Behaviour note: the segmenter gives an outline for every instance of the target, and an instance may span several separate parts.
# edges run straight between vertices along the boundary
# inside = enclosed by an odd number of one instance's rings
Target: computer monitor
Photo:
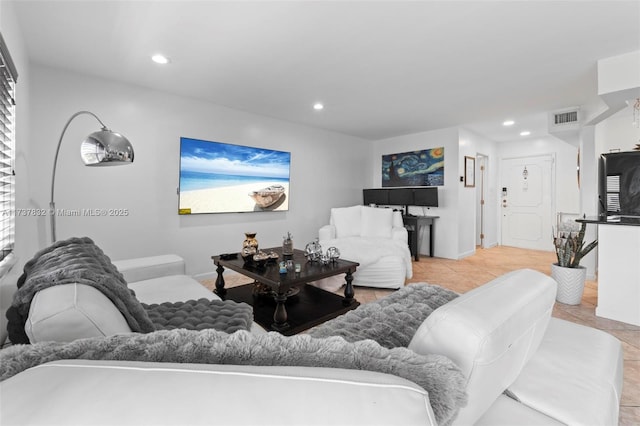
[[[394,188],[389,190],[389,204],[392,205],[403,205],[401,206],[413,205],[413,196],[414,188]]]
[[[434,207],[438,207],[438,192],[437,187],[430,187],[426,188],[416,188],[414,191],[414,200],[413,205],[420,206]]]
[[[386,189],[363,189],[363,204],[366,205],[372,204],[381,205],[389,205],[389,200],[388,195],[389,191]]]

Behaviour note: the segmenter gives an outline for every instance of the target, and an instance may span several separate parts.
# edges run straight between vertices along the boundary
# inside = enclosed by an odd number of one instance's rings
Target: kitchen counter
[[[640,218],[619,216],[604,219],[599,217],[578,219],[577,222],[594,223],[598,224],[598,297],[595,315],[602,317],[640,326]]]
[[[640,226],[640,217],[636,216],[627,216],[615,215],[617,216],[600,217],[602,216],[587,217],[582,219],[578,219],[575,221],[582,223],[593,223],[598,224],[617,225],[636,226]]]

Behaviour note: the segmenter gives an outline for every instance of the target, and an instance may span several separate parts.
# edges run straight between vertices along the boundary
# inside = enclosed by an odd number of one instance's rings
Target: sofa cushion
[[[352,236],[360,236],[361,234],[362,206],[358,205],[358,206],[338,208],[331,208],[331,223],[336,227],[336,238],[342,238]]]
[[[64,360],[35,367],[1,383],[2,401],[0,423],[4,425],[130,425],[269,425],[319,425],[340,424],[354,426],[437,425],[430,404],[431,394],[408,380],[391,375],[366,371],[331,368],[223,365],[217,364],[151,363],[119,361]],[[213,403],[225,406],[213,413],[206,408]],[[286,401],[285,405],[274,401]]]
[[[31,302],[29,313],[25,326],[25,331],[31,343],[50,341],[68,342],[81,338],[108,336],[121,333],[131,333],[131,330],[122,314],[106,296],[94,287],[75,283],[77,284],[64,284],[44,289],[36,293]]]
[[[526,406],[502,393],[491,406],[473,426],[514,426],[518,425],[525,426],[566,426],[566,423],[562,423],[536,410]]]
[[[622,387],[623,365],[623,353],[621,343],[618,339],[603,331],[555,318],[552,318],[539,349],[523,369],[517,379],[509,388],[509,392],[523,404],[558,420],[564,424],[580,424],[617,425]]]
[[[366,237],[374,237],[391,238],[391,234],[393,223],[393,210],[385,208],[362,207],[361,216],[361,236]]]
[[[186,272],[184,259],[177,255],[172,254],[162,255],[120,260],[111,262],[123,276],[129,285],[134,282],[172,275],[184,275]]]
[[[556,295],[556,281],[539,272],[525,269],[506,274],[457,298],[435,310],[418,329],[408,347],[420,354],[436,353],[446,356],[452,360],[460,367],[467,378],[467,390],[469,397],[469,404],[461,410],[456,420],[456,424],[474,424],[504,390],[513,383],[538,347],[549,323]]]
[[[191,277],[186,275],[172,275],[168,276],[129,283],[129,288],[134,291],[138,300],[142,303],[150,304],[168,302],[177,302],[205,298],[211,300],[221,300],[218,296]]]
[[[432,354],[423,356],[404,348],[387,349],[370,340],[349,343],[340,337],[317,339],[305,334],[286,336],[274,332],[256,336],[244,331],[229,334],[211,330],[198,331],[177,329],[160,331],[154,333],[91,339],[66,343],[51,342],[33,345],[20,345],[0,351],[0,380],[7,379],[24,370],[49,361],[74,358],[89,359],[178,362],[191,363],[275,366],[298,366],[336,368],[373,371],[400,376],[411,381],[426,390],[438,425],[447,425],[466,402],[463,375],[450,359]],[[351,396],[356,399],[363,397],[356,390]],[[301,418],[295,418],[293,424],[301,424]],[[400,403],[395,409],[404,410]],[[244,389],[241,383],[239,389]]]

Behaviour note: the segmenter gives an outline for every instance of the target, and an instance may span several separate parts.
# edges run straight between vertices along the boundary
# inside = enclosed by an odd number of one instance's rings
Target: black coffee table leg
[[[226,294],[225,283],[223,275],[224,269],[218,262],[216,272],[217,272],[217,276],[215,284],[215,288],[214,293],[215,293],[222,297]]]
[[[274,330],[279,331],[283,331],[289,328],[290,326],[287,322],[288,316],[286,311],[285,304],[287,297],[286,293],[277,293],[274,297],[276,302],[276,306],[275,311],[273,317],[274,322],[271,326]]]
[[[345,296],[343,300],[343,305],[351,305],[354,301],[354,291],[352,283],[353,279],[352,273],[353,272],[349,271],[346,274],[345,278],[346,284],[344,294]]]

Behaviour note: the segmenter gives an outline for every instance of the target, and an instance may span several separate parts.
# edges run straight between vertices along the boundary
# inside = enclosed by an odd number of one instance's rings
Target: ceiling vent
[[[551,112],[548,115],[548,130],[549,134],[553,135],[569,143],[574,144],[579,143],[579,133],[581,125],[580,119],[581,120],[579,108],[577,107],[573,107]]]
[[[578,123],[578,110],[564,112],[558,113],[554,113],[553,118],[554,116],[554,125],[561,125],[574,123]]]

